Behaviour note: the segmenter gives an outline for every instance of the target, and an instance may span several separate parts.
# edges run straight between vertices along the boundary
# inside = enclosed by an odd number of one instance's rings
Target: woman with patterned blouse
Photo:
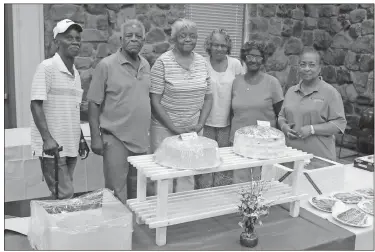
[[[203,127],[211,110],[213,100],[212,95],[209,71],[207,64],[203,56],[193,52],[197,42],[197,28],[195,23],[186,19],[179,19],[172,26],[171,38],[174,42],[174,48],[161,55],[156,61],[151,70],[151,87],[150,91],[151,95],[152,114],[150,131],[151,139],[151,151],[154,152],[165,138],[171,136],[194,131],[201,135]],[[176,180],[173,187],[175,192],[180,191],[193,190],[195,184],[193,175],[189,177],[183,177]],[[172,185],[169,186],[171,192]]]

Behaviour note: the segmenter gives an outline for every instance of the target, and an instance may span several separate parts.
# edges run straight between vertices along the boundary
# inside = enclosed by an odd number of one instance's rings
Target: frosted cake
[[[287,149],[285,143],[285,137],[282,131],[272,127],[253,125],[252,126],[248,126],[238,129],[235,133],[233,145],[233,151],[237,154],[246,157],[258,159],[268,159],[281,157],[286,155]]]
[[[201,136],[199,136],[193,139],[186,140],[182,140],[179,135],[165,138],[154,154],[154,161],[158,164],[167,167],[181,169],[198,169],[211,168],[218,167],[221,163],[220,159],[218,146],[217,142],[208,138]]]

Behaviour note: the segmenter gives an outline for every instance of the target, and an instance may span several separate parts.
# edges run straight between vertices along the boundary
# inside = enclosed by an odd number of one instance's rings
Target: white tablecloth
[[[333,223],[350,231],[356,234],[355,250],[374,250],[374,233],[373,226],[365,228],[361,228],[351,227],[340,223],[334,219],[330,213],[326,213],[318,210],[311,206],[307,199],[301,202],[301,206],[307,210],[319,216],[328,220]],[[343,166],[343,171],[345,174],[344,191],[353,191],[357,189],[366,188],[373,188],[373,179],[374,173],[353,167],[353,164]],[[333,192],[323,192],[324,195],[328,195]],[[342,191],[342,188],[338,188],[338,190]]]

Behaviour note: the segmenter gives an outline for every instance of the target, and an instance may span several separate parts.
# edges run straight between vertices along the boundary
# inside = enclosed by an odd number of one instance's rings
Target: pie
[[[357,193],[367,198],[373,198],[374,196],[374,190],[371,188],[366,188],[364,189],[359,189],[355,191]]]
[[[364,200],[366,201],[362,201],[358,203],[358,207],[365,212],[369,214],[373,215],[374,204],[373,200]]]
[[[352,193],[348,193],[344,192],[345,193],[337,193],[333,195],[335,198],[347,204],[356,204],[362,200],[362,197],[358,195]]]
[[[325,198],[323,198],[313,197],[312,200],[313,205],[319,209],[328,212],[332,212],[332,208],[337,201],[333,199]]]
[[[368,218],[366,215],[366,214],[359,210],[354,208],[351,208],[337,215],[337,218],[344,223],[351,225],[358,226],[365,226],[367,222]]]

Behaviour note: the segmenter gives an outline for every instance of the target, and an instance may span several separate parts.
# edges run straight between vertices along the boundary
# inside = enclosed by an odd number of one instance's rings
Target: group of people
[[[269,44],[265,41],[254,40],[244,43],[240,52],[241,61],[231,56],[232,42],[228,33],[222,29],[213,30],[207,37],[204,46],[208,56],[204,57],[193,51],[197,43],[197,25],[188,19],[179,19],[172,25],[171,40],[174,44],[173,48],[160,56],[151,68],[147,60],[139,54],[145,40],[145,27],[137,20],[128,20],[121,27],[121,48],[115,53],[101,60],[95,68],[87,95],[89,103],[89,120],[91,136],[91,149],[95,154],[103,156],[103,172],[105,180],[105,187],[111,189],[121,201],[136,197],[136,180],[137,170],[126,161],[129,156],[146,154],[149,150],[153,153],[165,138],[183,133],[194,132],[217,141],[220,147],[232,146],[236,130],[245,126],[256,125],[258,120],[270,122],[271,127],[277,127],[285,133],[287,145],[331,160],[336,158],[334,134],[345,131],[346,122],[341,95],[320,77],[321,61],[319,53],[312,49],[307,49],[302,52],[299,63],[300,83],[289,88],[285,96],[278,79],[262,71],[263,66],[270,55]],[[59,198],[69,198],[73,196],[72,176],[78,152],[86,158],[89,150],[79,129],[79,106],[82,94],[79,74],[72,63],[79,52],[81,26],[69,20],[63,20],[53,29],[58,50],[53,58],[43,61],[38,67],[32,85],[31,108],[34,120],[32,127],[32,145],[36,155],[48,154],[41,161],[44,176],[52,194],[56,195],[53,186],[53,154],[59,154],[59,168],[62,172],[59,187]],[[249,180],[249,169],[238,170],[180,178],[170,181],[170,193]],[[149,182],[148,194],[157,194],[155,185]],[[62,152],[57,151],[59,145],[63,146]]]

